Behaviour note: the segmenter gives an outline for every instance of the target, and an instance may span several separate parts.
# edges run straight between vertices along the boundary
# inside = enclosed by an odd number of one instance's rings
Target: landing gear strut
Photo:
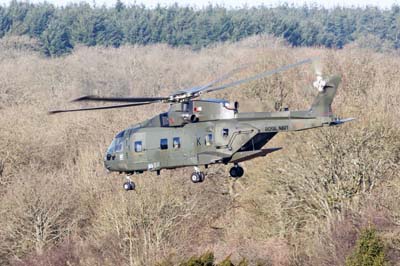
[[[123,187],[126,191],[135,190],[136,185],[135,184],[131,179],[130,176],[127,175],[126,178],[128,181],[123,184]]]
[[[205,174],[203,172],[202,173],[198,167],[194,167],[195,170],[196,171],[191,174],[191,181],[194,183],[200,183],[204,181],[205,179]]]
[[[231,168],[229,172],[231,177],[235,178],[239,178],[243,176],[244,172],[244,169],[240,166],[237,164],[235,164],[234,167]]]

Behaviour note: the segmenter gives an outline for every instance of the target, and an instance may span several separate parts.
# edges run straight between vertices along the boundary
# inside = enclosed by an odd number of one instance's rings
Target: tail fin
[[[341,81],[340,76],[332,76],[323,81],[320,77],[313,85],[318,88],[319,92],[314,101],[311,107],[310,112],[317,116],[332,116],[332,110],[331,105],[336,93],[338,87]]]

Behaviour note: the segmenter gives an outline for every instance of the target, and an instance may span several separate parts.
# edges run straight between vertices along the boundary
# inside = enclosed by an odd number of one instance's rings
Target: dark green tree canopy
[[[49,26],[43,33],[41,38],[42,42],[42,48],[45,55],[50,56],[59,56],[63,54],[70,53],[74,47],[71,43],[71,39],[68,27],[60,22],[55,20]]]
[[[387,47],[395,49],[400,48],[400,6],[394,5],[390,10],[383,10],[375,7],[357,8],[344,8],[340,7],[328,9],[317,6],[296,7],[285,4],[272,8],[263,6],[250,8],[246,7],[230,9],[220,6],[214,6],[210,5],[202,9],[196,9],[192,7],[181,7],[177,4],[166,7],[158,6],[152,9],[136,4],[127,6],[118,0],[113,7],[93,7],[87,3],[71,4],[64,7],[56,7],[47,3],[33,4],[12,0],[8,6],[0,7],[0,38],[8,34],[25,35],[43,40],[60,36],[50,33],[56,25],[62,25],[63,30],[68,36],[70,47],[78,43],[90,46],[97,45],[118,47],[126,43],[144,45],[154,43],[166,43],[173,46],[190,46],[195,50],[217,42],[236,41],[249,36],[259,34],[268,34],[283,38],[290,44],[294,46],[322,46],[339,49],[351,42],[357,40],[378,39]],[[56,53],[61,54],[69,50],[69,48]]]

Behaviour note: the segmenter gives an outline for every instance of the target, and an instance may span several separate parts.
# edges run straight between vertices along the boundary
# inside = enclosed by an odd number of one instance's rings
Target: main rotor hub
[[[170,126],[181,126],[188,123],[193,123],[201,121],[206,121],[224,119],[229,119],[234,118],[237,111],[236,105],[232,104],[228,101],[221,99],[200,99],[198,100],[193,100],[185,101],[178,103],[171,103],[168,113],[169,122]]]

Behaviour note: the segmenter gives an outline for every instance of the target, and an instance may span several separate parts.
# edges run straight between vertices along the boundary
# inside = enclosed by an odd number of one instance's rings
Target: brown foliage
[[[231,254],[235,265],[245,256],[251,266],[261,262],[270,265],[341,265],[357,237],[360,226],[369,222],[373,223],[389,247],[388,257],[392,261],[399,261],[400,187],[399,165],[400,157],[400,91],[400,61],[397,54],[382,54],[350,48],[338,51],[313,48],[289,48],[269,38],[252,38],[239,43],[219,45],[196,52],[182,48],[171,48],[164,45],[113,48],[81,47],[69,56],[48,60],[39,56],[30,40],[1,40],[0,60],[0,264],[48,265],[57,259],[75,265],[151,265],[173,254],[179,260],[209,250],[215,250],[216,262]],[[358,117],[357,121],[341,127],[278,135],[268,146],[284,146],[284,150],[269,156],[244,163],[246,176],[238,181],[229,180],[225,166],[214,166],[209,169],[207,181],[199,186],[192,185],[187,177],[191,169],[164,171],[160,177],[148,173],[135,177],[139,187],[136,193],[126,193],[121,189],[117,174],[107,174],[102,165],[103,153],[116,132],[163,110],[168,106],[146,106],[138,108],[46,116],[47,109],[67,107],[66,101],[83,94],[148,96],[165,95],[180,88],[203,84],[239,65],[250,63],[250,67],[234,78],[239,78],[316,55],[320,55],[322,72],[342,74],[343,81],[333,105],[337,113],[345,117]],[[247,84],[242,87],[216,93],[209,96],[241,101],[240,111],[273,110],[275,101],[294,109],[307,109],[315,93],[309,86],[315,76],[312,67],[304,66],[275,76]]]
[[[77,230],[76,226],[80,226],[85,219],[83,207],[79,194],[71,189],[70,182],[65,176],[57,175],[35,174],[26,179],[21,178],[13,181],[12,186],[2,198],[2,216],[0,222],[0,238],[2,243],[0,251],[3,255],[10,254],[19,257],[30,251],[34,251],[39,255],[43,254],[44,250],[56,244]]]
[[[23,260],[19,260],[12,262],[12,266],[61,266],[78,265],[80,261],[79,256],[75,250],[73,245],[69,242],[64,242],[59,245],[55,246],[50,249],[46,250],[43,254],[39,255],[35,254],[29,255],[25,258]]]

